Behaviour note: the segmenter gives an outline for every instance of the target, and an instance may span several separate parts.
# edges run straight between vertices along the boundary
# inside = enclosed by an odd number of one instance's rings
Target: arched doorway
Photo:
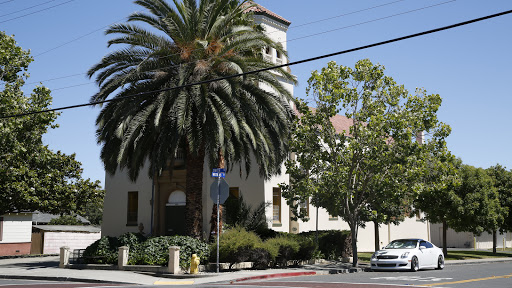
[[[165,220],[166,230],[165,235],[169,236],[176,235],[184,235],[185,231],[185,214],[186,196],[184,192],[179,190],[176,190],[171,193],[166,204],[166,216]]]

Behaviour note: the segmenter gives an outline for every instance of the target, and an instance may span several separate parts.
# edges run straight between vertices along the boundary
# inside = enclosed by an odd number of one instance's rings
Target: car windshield
[[[386,246],[385,249],[411,249],[416,248],[417,242],[416,240],[397,240],[393,241]]]

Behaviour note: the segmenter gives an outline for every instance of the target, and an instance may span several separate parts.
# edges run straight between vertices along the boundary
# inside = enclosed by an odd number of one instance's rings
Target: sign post
[[[216,177],[217,181],[213,183],[210,187],[210,195],[212,199],[217,205],[217,259],[216,272],[219,273],[219,253],[220,231],[220,204],[225,202],[229,195],[229,187],[226,182],[223,178],[225,178],[225,169],[217,168],[212,170],[212,177]]]

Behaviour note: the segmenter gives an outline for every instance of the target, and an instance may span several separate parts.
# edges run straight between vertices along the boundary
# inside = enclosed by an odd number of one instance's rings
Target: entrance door
[[[169,197],[165,212],[166,213],[165,222],[165,228],[166,226],[165,234],[166,236],[179,235],[185,235],[185,213],[186,197],[184,191],[173,191]]]
[[[181,235],[185,235],[185,206],[166,206],[166,231],[165,236]]]

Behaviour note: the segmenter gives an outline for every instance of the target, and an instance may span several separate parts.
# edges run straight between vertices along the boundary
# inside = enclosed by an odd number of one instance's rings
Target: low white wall
[[[479,236],[476,236],[469,232],[456,232],[452,229],[450,227],[447,231],[447,248],[475,248],[475,239],[476,241],[476,249],[492,249],[493,243],[492,234],[487,233],[483,233]],[[437,246],[442,247],[442,224],[437,223],[431,225],[432,242]],[[497,238],[497,248],[503,248],[503,241],[505,238],[505,246],[509,248],[512,247],[512,233],[508,233],[502,234],[498,233]]]
[[[10,214],[2,215],[3,219],[3,224],[2,239],[0,243],[4,244],[11,243],[24,243],[31,242],[32,222],[32,214],[19,213],[21,214]]]
[[[58,254],[60,247],[65,246],[70,247],[70,250],[79,249],[84,249],[86,248],[101,237],[101,233],[84,233],[62,232],[44,232],[44,237],[43,254]]]

